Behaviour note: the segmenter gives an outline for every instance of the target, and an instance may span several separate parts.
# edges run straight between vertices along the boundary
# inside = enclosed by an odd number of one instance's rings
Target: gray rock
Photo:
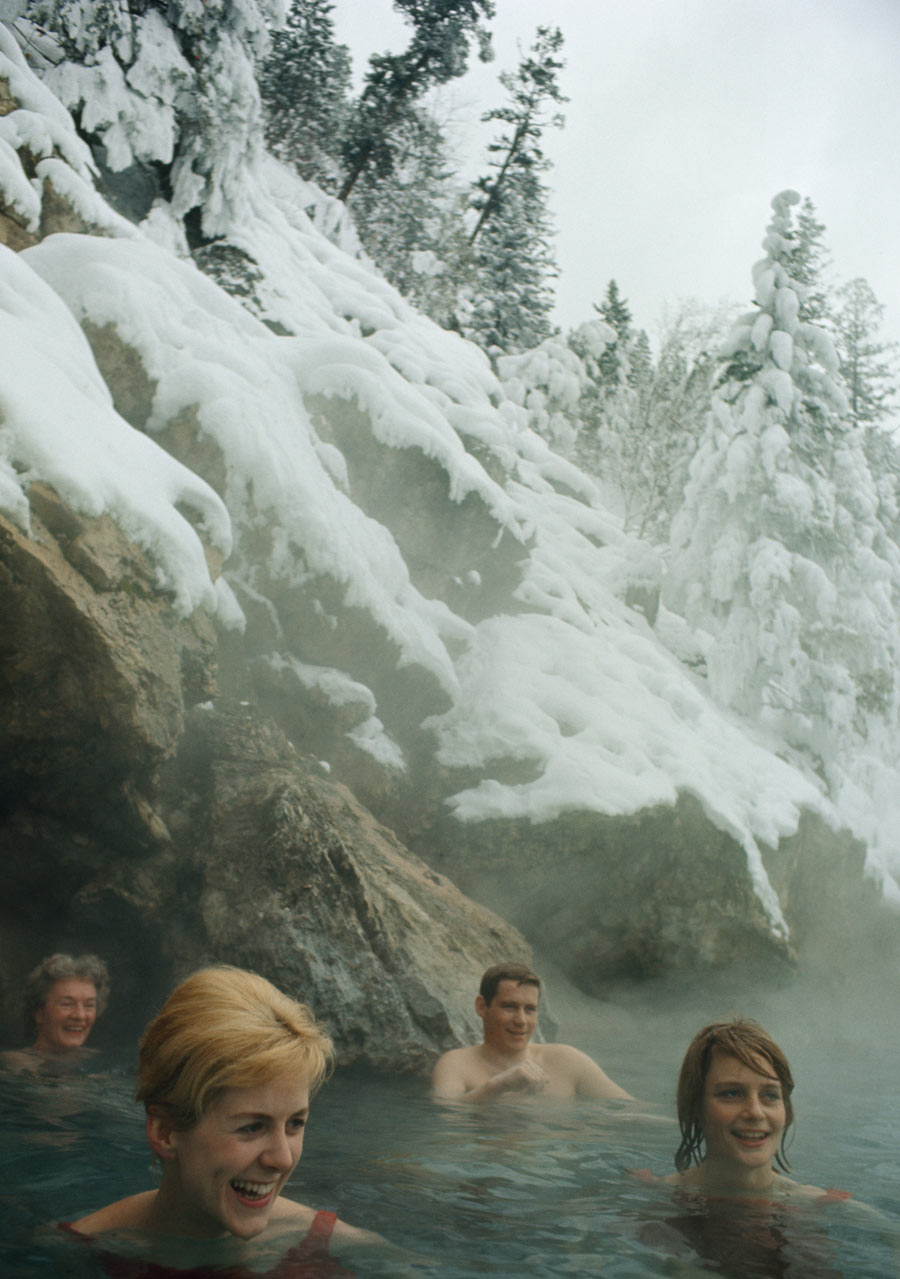
[[[256,969],[310,1004],[331,1029],[344,1066],[355,1062],[389,1070],[424,1071],[439,1052],[478,1033],[473,1001],[482,968],[505,958],[530,958],[524,938],[410,853],[342,787],[326,780],[317,761],[300,757],[279,729],[248,704],[212,710],[216,650],[211,622],[201,613],[181,620],[154,584],[152,565],[109,519],[81,518],[48,489],[33,487],[33,537],[0,519],[0,680],[5,702],[0,727],[0,793],[5,798],[0,847],[7,872],[0,914],[3,1017],[7,1040],[19,1040],[17,996],[22,975],[43,954],[57,949],[96,950],[112,963],[115,992],[106,1027],[128,1043],[173,983],[204,962],[228,962]]]

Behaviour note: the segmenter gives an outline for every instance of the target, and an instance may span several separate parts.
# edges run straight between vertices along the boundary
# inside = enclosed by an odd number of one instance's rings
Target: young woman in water
[[[114,1274],[169,1275],[209,1273],[202,1266],[226,1266],[226,1275],[302,1275],[310,1263],[317,1275],[349,1273],[326,1261],[330,1240],[342,1246],[381,1241],[378,1236],[348,1225],[328,1212],[318,1212],[281,1194],[301,1154],[310,1100],[331,1066],[331,1044],[306,1006],[293,1001],[260,976],[234,968],[217,966],[194,974],[177,987],[141,1036],[136,1098],[145,1104],[148,1141],[162,1168],[159,1187],[122,1199],[63,1227],[100,1245],[106,1262],[115,1261]],[[131,1259],[141,1268],[127,1269]]]
[[[792,1098],[794,1083],[787,1057],[769,1035],[754,1021],[737,1019],[708,1025],[693,1038],[684,1057],[678,1081],[677,1108],[682,1140],[675,1155],[676,1173],[659,1180],[675,1188],[675,1215],[669,1200],[662,1216],[643,1224],[639,1234],[645,1243],[694,1263],[698,1259],[716,1264],[717,1272],[730,1276],[787,1274],[792,1264],[820,1279],[840,1278],[833,1266],[833,1246],[818,1224],[809,1217],[806,1205],[850,1198],[846,1193],[799,1184],[790,1177],[784,1142],[794,1118]],[[642,1180],[658,1181],[651,1173],[641,1171]]]
[[[762,1196],[786,1193],[820,1196],[826,1193],[814,1187],[800,1185],[786,1175],[789,1166],[785,1152],[786,1137],[794,1118],[792,1100],[794,1084],[789,1064],[782,1050],[756,1022],[742,1018],[707,1025],[692,1038],[683,1060],[677,1085],[677,1111],[682,1140],[675,1154],[676,1173],[658,1179],[648,1170],[635,1171],[643,1180],[664,1182],[684,1189],[715,1196],[747,1194]]]
[[[754,1021],[738,1019],[707,1025],[693,1038],[684,1057],[678,1081],[677,1108],[682,1141],[675,1155],[676,1173],[666,1178],[666,1182],[708,1193],[793,1194],[821,1196],[823,1191],[799,1184],[786,1175],[789,1168],[784,1143],[794,1118],[792,1099],[794,1084],[787,1057],[769,1035]]]

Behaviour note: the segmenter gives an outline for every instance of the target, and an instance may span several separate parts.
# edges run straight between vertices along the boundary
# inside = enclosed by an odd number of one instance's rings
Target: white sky
[[[772,196],[789,186],[814,200],[840,280],[864,275],[885,307],[885,336],[900,340],[900,0],[552,0],[497,0],[493,64],[475,67],[449,90],[461,122],[474,169],[480,172],[485,132],[476,125],[479,113],[503,99],[496,73],[516,67],[519,47],[528,48],[538,24],[560,26],[565,36],[566,128],[546,135],[558,232],[558,321],[565,329],[589,317],[614,277],[639,324],[652,334],[663,306],[684,297],[748,302],[751,266],[759,257]],[[388,0],[334,0],[337,37],[351,47],[359,75],[370,52],[405,48],[409,31]]]

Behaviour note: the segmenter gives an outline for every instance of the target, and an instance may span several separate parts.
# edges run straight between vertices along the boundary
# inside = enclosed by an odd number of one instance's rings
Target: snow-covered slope
[[[522,816],[538,822],[572,809],[625,815],[689,792],[699,799],[710,819],[742,844],[758,894],[776,931],[784,922],[757,849],[795,831],[804,806],[839,822],[817,780],[781,756],[778,740],[714,706],[701,679],[679,661],[677,620],[664,613],[655,629],[628,601],[633,586],[651,587],[659,569],[647,548],[625,535],[593,483],[529,429],[525,410],[508,400],[482,352],[418,315],[354,249],[352,233],[326,198],[271,161],[252,195],[253,212],[228,238],[259,268],[249,303],[241,304],[195,267],[162,205],[138,229],[116,218],[88,188],[85,156],[6,35],[2,37],[0,69],[23,108],[0,120],[0,191],[38,227],[44,171],[27,179],[16,155],[24,111],[46,120],[46,162],[68,173],[101,235],[54,234],[19,255],[0,250],[0,318],[4,369],[0,397],[0,508],[25,527],[30,481],[45,478],[81,511],[106,511],[157,557],[162,581],[185,608],[219,608],[226,625],[241,625],[239,600],[268,599],[273,610],[272,663],[293,662],[338,705],[352,686],[370,716],[359,739],[383,763],[403,768],[405,743],[389,736],[393,710],[365,686],[364,663],[311,661],[287,625],[290,598],[308,605],[311,585],[329,579],[347,607],[365,612],[391,641],[399,668],[421,668],[441,691],[443,708],[426,720],[439,763],[476,770],[483,780],[451,796],[461,821]],[[419,457],[440,469],[449,511],[475,508],[493,539],[483,560],[454,564],[453,590],[426,590],[389,515],[377,518],[360,505],[349,454],[358,431],[368,431],[381,456]],[[139,358],[151,395],[140,432],[117,414],[79,325],[109,333]],[[190,423],[221,463],[216,492],[153,442],[174,421]],[[515,565],[514,587],[495,609],[465,607],[490,570],[491,553]],[[208,575],[195,525],[227,554],[222,585]],[[530,780],[507,783],[492,775],[493,760],[527,760]],[[342,433],[328,433],[329,407],[350,412]]]

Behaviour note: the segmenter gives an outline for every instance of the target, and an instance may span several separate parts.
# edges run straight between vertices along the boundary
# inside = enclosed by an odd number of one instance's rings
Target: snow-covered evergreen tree
[[[335,43],[331,0],[292,0],[285,28],[273,34],[271,51],[260,69],[259,85],[266,111],[265,136],[272,153],[291,164],[305,179],[316,182],[326,190],[334,191],[339,180],[341,143],[348,113],[351,66],[348,46]]]
[[[606,319],[597,319],[579,326],[568,335],[568,343],[587,369],[588,380],[581,397],[578,432],[573,455],[587,471],[612,483],[624,494],[623,484],[626,470],[623,442],[628,436],[638,412],[638,395],[629,384],[630,365],[621,340],[620,331]],[[608,335],[608,340],[598,349],[593,339],[593,328],[599,324]],[[595,303],[594,309],[599,317],[602,309]]]
[[[764,240],[765,257],[753,269],[756,309],[737,321],[723,353],[725,369],[690,476],[685,503],[673,526],[671,561],[663,602],[688,620],[705,653],[710,689],[718,701],[770,726],[795,746],[809,750],[827,772],[836,758],[847,758],[878,724],[898,727],[900,650],[896,621],[900,592],[900,553],[887,528],[859,433],[851,428],[833,345],[824,330],[800,317],[801,286],[790,273],[794,244],[791,213],[800,196],[787,190],[773,200],[774,216]]]
[[[461,326],[463,332],[492,353],[522,352],[538,345],[552,332],[550,319],[554,298],[552,284],[558,273],[552,246],[552,222],[549,210],[549,192],[541,177],[550,167],[540,145],[546,127],[561,127],[564,118],[551,107],[565,101],[557,77],[564,65],[559,56],[563,42],[561,30],[539,26],[534,43],[514,73],[503,72],[499,78],[508,95],[505,104],[484,114],[483,122],[499,121],[507,127],[489,146],[491,173],[477,180],[472,205],[479,213],[469,238],[473,286],[469,312]]]
[[[880,333],[884,308],[865,279],[855,278],[838,289],[832,320],[841,371],[850,403],[850,416],[856,425],[875,425],[891,414],[898,387],[897,343],[882,341]]]
[[[592,372],[604,350],[615,338],[614,331],[600,320],[584,323],[577,331],[577,343],[558,336],[547,338],[536,347],[520,354],[504,356],[497,359],[497,372],[508,398],[526,410],[530,427],[562,454],[572,454],[580,430],[584,410],[583,403],[592,386]],[[582,354],[576,353],[576,343]]]
[[[458,307],[461,332],[491,354],[521,352],[539,344],[552,333],[551,314],[554,302],[553,282],[558,273],[551,241],[553,229],[547,203],[548,192],[540,176],[544,163],[543,159],[523,156],[505,182],[491,218],[483,224],[477,243],[471,247],[471,282],[468,300],[464,291]]]
[[[373,168],[378,178],[391,174],[397,155],[396,135],[399,127],[401,139],[409,116],[429,90],[462,75],[466,69],[470,40],[475,39],[482,61],[492,57],[488,30],[481,24],[494,15],[493,0],[394,0],[394,7],[408,18],[414,29],[409,47],[401,54],[373,54],[361,96],[351,114],[343,146],[344,178],[338,197],[346,202],[363,174]]]
[[[468,258],[464,221],[465,192],[458,180],[441,127],[431,113],[422,107],[406,113],[403,130],[394,129],[395,155],[391,173],[379,178],[372,169],[366,172],[357,183],[348,204],[364,246],[386,278],[418,308],[444,327],[454,327],[461,266]]]
[[[698,448],[709,409],[716,366],[714,353],[721,342],[726,323],[721,312],[710,312],[696,304],[686,303],[661,326],[658,356],[646,370],[639,361],[640,333],[632,346],[630,383],[637,396],[637,409],[618,443],[619,484],[625,498],[625,520],[627,528],[661,546],[668,543],[672,519],[682,505],[689,467]]]
[[[805,197],[801,203],[791,230],[790,272],[792,277],[803,288],[797,292],[800,306],[799,317],[826,326],[831,308],[831,289],[827,278],[831,259],[825,244],[825,225],[818,220],[816,207],[809,197]]]
[[[635,369],[640,368],[641,374],[646,374],[649,349],[644,333],[639,351],[635,351],[636,335],[632,326],[632,313],[615,280],[610,280],[603,301],[593,308],[612,337],[595,359],[584,339],[589,330],[584,324],[569,334],[569,343],[588,369],[589,381],[582,397],[580,426],[575,448],[575,456],[587,470],[615,485],[623,500],[623,514],[628,522],[632,487],[630,461],[633,429],[639,415],[640,395],[636,386]],[[634,369],[631,358],[633,353],[637,356]]]
[[[103,163],[115,173],[140,162],[154,166],[176,217],[192,214],[206,236],[221,235],[245,210],[261,136],[261,109],[255,69],[269,48],[269,25],[283,19],[282,0],[146,0],[138,5],[127,0],[30,0],[25,16],[56,42],[59,57],[49,56],[42,75],[74,114],[85,137],[103,150]]]
[[[646,330],[641,329],[634,334],[629,351],[630,383],[639,393],[643,397],[653,377],[653,359],[649,339]]]
[[[604,353],[599,365],[600,381],[608,387],[616,387],[629,383],[631,368],[629,353],[633,337],[632,314],[627,302],[621,295],[617,282],[612,278],[608,283],[607,290],[602,302],[593,306],[604,322],[610,325],[616,333],[616,340]]]

